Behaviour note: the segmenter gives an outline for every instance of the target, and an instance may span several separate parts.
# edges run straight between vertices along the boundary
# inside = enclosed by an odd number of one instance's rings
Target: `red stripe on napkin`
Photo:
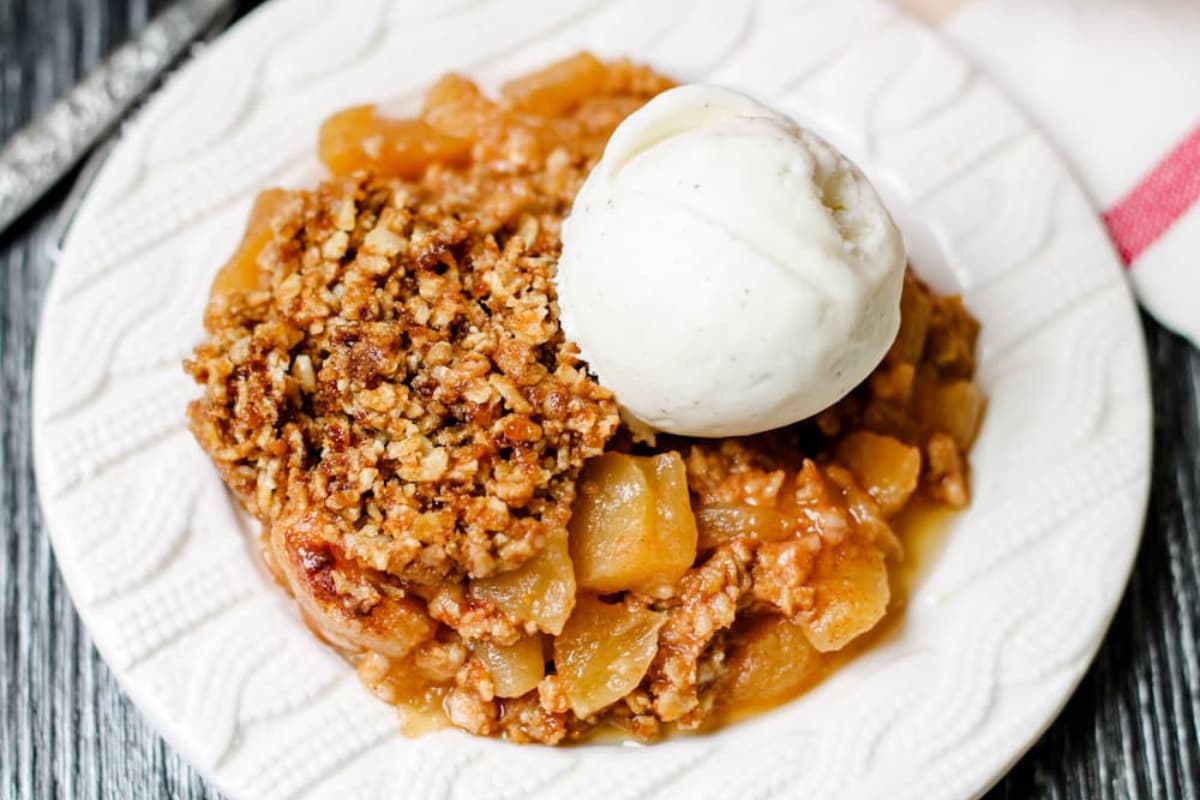
[[[1169,228],[1200,196],[1200,125],[1161,161],[1148,176],[1115,206],[1104,214],[1104,220],[1125,264],[1130,265]]]

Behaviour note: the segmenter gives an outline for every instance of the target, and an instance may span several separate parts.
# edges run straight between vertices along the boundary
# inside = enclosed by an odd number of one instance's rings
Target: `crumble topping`
[[[194,430],[246,507],[265,521],[279,517],[287,507],[321,506],[328,513],[345,554],[378,570],[421,584],[512,570],[540,548],[547,530],[565,526],[574,496],[574,478],[586,457],[599,454],[619,424],[613,397],[588,376],[555,322],[550,282],[558,225],[571,196],[530,190],[541,202],[524,205],[509,228],[484,232],[465,207],[418,188],[362,174],[325,184],[314,193],[297,193],[275,222],[275,239],[263,256],[273,276],[271,290],[215,298],[205,317],[211,339],[199,347],[187,368],[208,394],[189,409]]]

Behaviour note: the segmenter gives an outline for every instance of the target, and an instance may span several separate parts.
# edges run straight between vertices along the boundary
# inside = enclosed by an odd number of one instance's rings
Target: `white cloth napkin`
[[[1096,204],[1125,263],[1138,299],[1160,321],[1200,346],[1200,0],[895,0],[937,26],[967,55],[987,71],[1040,125],[1074,169]]]

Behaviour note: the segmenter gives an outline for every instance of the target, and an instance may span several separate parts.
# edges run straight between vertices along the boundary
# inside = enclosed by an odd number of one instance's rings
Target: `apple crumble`
[[[412,731],[435,715],[476,734],[556,745],[608,724],[643,740],[712,723],[731,709],[760,708],[783,702],[821,678],[835,653],[879,623],[895,600],[888,574],[904,555],[894,520],[915,502],[959,508],[969,501],[966,455],[980,421],[984,400],[973,381],[976,324],[957,298],[936,296],[909,273],[903,290],[901,332],[880,367],[850,395],[812,420],[748,438],[704,439],[644,435],[622,424],[615,398],[590,373],[559,328],[553,279],[562,219],[616,124],[672,82],[646,68],[582,55],[507,84],[497,100],[454,74],[433,85],[418,119],[396,120],[369,105],[336,114],[322,128],[318,152],[333,177],[312,191],[269,190],[258,197],[239,251],[217,274],[205,318],[208,336],[185,366],[204,392],[188,409],[193,432],[242,506],[262,523],[263,557],[315,632],[346,655],[375,694],[399,708]]]

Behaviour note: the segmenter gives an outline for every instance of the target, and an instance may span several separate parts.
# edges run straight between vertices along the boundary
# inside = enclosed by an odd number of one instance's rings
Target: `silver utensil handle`
[[[0,152],[0,231],[4,230],[45,193],[97,142],[182,54],[186,47],[212,26],[231,5],[230,0],[182,0],[157,16],[135,39],[122,46],[44,113],[13,135]]]

